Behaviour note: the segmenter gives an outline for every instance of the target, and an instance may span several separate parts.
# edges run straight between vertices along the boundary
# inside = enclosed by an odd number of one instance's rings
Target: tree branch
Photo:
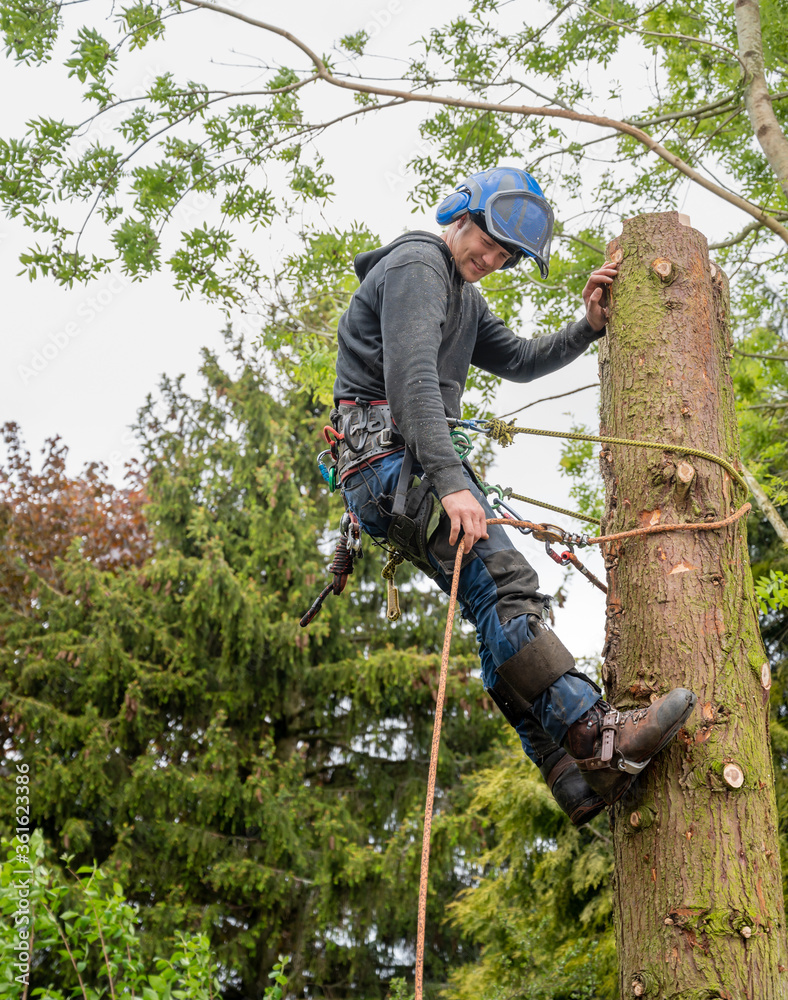
[[[294,132],[288,132],[284,137],[273,140],[264,147],[264,151],[269,151],[286,142],[303,135],[310,135],[316,132],[323,131],[332,125],[342,121],[368,112],[402,104],[398,99],[375,105],[367,105],[324,122],[309,124]],[[166,215],[161,222],[157,234],[160,236],[166,223],[168,222],[175,210],[185,197],[190,193],[205,179],[204,175],[196,180],[184,190],[170,207]],[[249,156],[240,156],[233,159],[224,161],[208,169],[205,173],[213,173],[233,163],[249,160]],[[249,129],[238,131],[236,138]]]
[[[611,19],[581,3],[576,3],[576,5],[591,15],[612,26],[623,28],[624,30],[638,34],[644,37],[652,37],[670,39],[676,39],[709,46],[716,48],[733,57],[740,63],[743,72],[746,77],[747,67],[737,52],[723,45],[712,40],[676,33],[658,32],[631,27],[625,23]]]
[[[111,996],[112,1000],[116,1000],[116,996],[111,968],[108,954],[102,930],[100,918],[94,902],[91,899],[91,907],[94,913],[102,951],[107,971]]]
[[[711,113],[721,113],[726,110],[728,105],[735,100],[734,95],[728,95],[715,102],[697,107],[688,111],[676,112],[671,112],[645,120],[631,119],[625,119],[626,123],[640,128],[691,117],[705,118]]]
[[[520,408],[502,415],[499,419],[503,419],[514,415],[521,412],[526,409],[543,402],[550,401],[568,396],[591,388],[598,387],[600,383],[596,382],[557,395],[545,397],[531,402]]]
[[[44,909],[50,917],[63,941],[68,956],[76,973],[83,997],[87,998],[87,994],[85,990],[85,986],[76,961],[67,939],[53,911],[43,902]]]
[[[754,135],[779,182],[787,199],[788,197],[788,138],[783,132],[775,114],[765,75],[759,1],[755,0],[738,0],[734,6],[739,47],[744,57],[746,70],[745,102]]]
[[[770,361],[775,361],[788,362],[788,356],[784,356],[745,352],[735,347],[733,349],[735,353],[741,356],[757,359],[762,359]]]
[[[274,88],[258,91],[243,91],[237,92],[217,90],[205,90],[199,91],[193,88],[189,90],[172,92],[169,96],[175,97],[192,96],[198,93],[209,95],[215,94],[220,95],[212,100],[216,101],[236,97],[259,96],[275,96],[297,90],[316,79],[315,74],[311,74],[304,79],[280,88]],[[148,100],[148,94],[121,99],[105,106],[75,127],[75,133],[90,124],[102,115],[127,103]],[[178,123],[173,121],[173,125]]]
[[[709,250],[729,247],[741,242],[751,233],[758,230],[763,227],[762,223],[754,221],[746,226],[741,232],[727,240],[708,245]]]
[[[606,256],[604,248],[600,247],[574,235],[567,233],[555,233],[555,238],[568,240],[579,244],[599,254],[604,258]]]
[[[368,85],[348,80],[340,80],[329,71],[321,58],[301,40],[287,30],[249,16],[241,12],[200,0],[183,0],[187,4],[229,16],[284,38],[305,54],[312,62],[320,79],[333,86],[351,91],[438,105],[446,107],[474,109],[498,113],[563,119],[611,129],[633,138],[693,181],[761,222],[788,244],[788,230],[762,208],[710,181],[644,131],[625,122],[604,116],[590,115],[564,109],[512,105],[404,91]]]
[[[788,548],[788,528],[778,512],[759,483],[746,467],[742,465],[742,473],[748,485],[762,512],[772,526],[785,547]]]

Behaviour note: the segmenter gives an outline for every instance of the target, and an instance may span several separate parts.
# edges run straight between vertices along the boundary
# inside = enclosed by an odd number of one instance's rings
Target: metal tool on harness
[[[579,559],[574,552],[574,545],[588,545],[586,537],[572,535],[552,525],[542,525],[543,530],[533,530],[533,537],[545,543],[545,551],[551,559],[558,564],[564,566],[571,564],[595,586],[607,595],[608,589]],[[561,542],[568,545],[568,549],[559,554],[552,549],[551,542]]]
[[[344,539],[347,547],[356,557],[363,558],[361,530],[361,526],[357,516],[347,509],[340,520],[340,532]]]
[[[349,576],[353,571],[355,559],[363,558],[360,523],[352,511],[345,511],[340,522],[340,537],[336,545],[333,559],[328,571],[333,574],[333,579],[322,590],[309,609],[300,619],[300,627],[306,627],[314,619],[329,593],[341,594],[345,587]]]

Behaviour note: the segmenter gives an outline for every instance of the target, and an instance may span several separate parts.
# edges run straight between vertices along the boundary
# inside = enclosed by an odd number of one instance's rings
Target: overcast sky
[[[183,301],[166,274],[135,284],[116,271],[86,286],[66,291],[44,278],[33,283],[17,276],[19,253],[36,240],[16,220],[0,220],[0,268],[4,308],[2,330],[4,363],[0,377],[0,421],[17,421],[31,451],[36,452],[48,436],[60,435],[70,450],[70,469],[75,474],[88,461],[106,462],[116,483],[136,450],[129,426],[148,392],[155,392],[160,374],[187,374],[187,385],[196,390],[200,348],[220,348],[220,311],[195,298]],[[407,228],[439,229],[430,215],[413,211],[406,197],[414,181],[405,164],[420,148],[417,126],[425,111],[405,106],[331,129],[319,141],[328,171],[336,177],[336,196],[327,206],[310,206],[303,216],[258,232],[247,244],[272,271],[304,222],[320,222],[343,227],[361,219],[386,241]],[[331,3],[301,0],[287,7],[254,0],[235,0],[233,8],[275,22],[295,32],[318,52],[327,52],[341,36],[364,29],[372,36],[369,50],[381,55],[381,74],[395,75],[411,41],[466,10],[466,5],[446,0]],[[259,74],[251,68],[230,70],[221,63],[250,63],[243,53],[300,66],[304,63],[282,40],[201,10],[170,22],[173,28],[165,41],[148,47],[119,70],[118,93],[132,95],[161,72],[169,71],[211,84],[250,85]],[[31,70],[0,62],[4,99],[0,115],[2,137],[21,136],[25,121],[39,114],[73,121],[86,117],[78,82],[68,81],[59,63]],[[559,444],[547,439],[521,437],[501,455],[491,479],[563,506],[572,506],[566,481],[557,472]],[[558,612],[557,628],[575,655],[590,655],[601,651],[605,598],[576,574],[566,609]],[[497,401],[499,413],[597,380],[596,359],[588,355],[563,371],[527,386],[504,386]],[[597,426],[595,390],[532,408],[521,419],[530,426],[569,430],[573,417]],[[544,590],[553,591],[564,577],[538,544],[526,538],[521,545],[538,570]],[[199,198],[185,201],[176,220],[178,229],[201,223],[205,209]],[[307,96],[313,114],[333,117],[335,96],[325,90]],[[580,524],[521,505],[522,515],[580,530]],[[110,10],[112,4],[94,2],[66,9],[75,29],[88,9]],[[510,4],[506,17],[536,16],[539,3]],[[97,219],[88,230],[87,248],[100,252],[100,224]],[[586,559],[593,572],[604,577],[601,559],[594,549]],[[681,210],[694,213],[693,200]]]

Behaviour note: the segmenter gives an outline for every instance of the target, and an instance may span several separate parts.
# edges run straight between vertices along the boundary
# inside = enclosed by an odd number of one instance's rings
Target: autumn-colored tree
[[[40,472],[34,471],[30,455],[24,447],[17,424],[7,423],[3,429],[7,457],[5,469],[0,470],[0,599],[21,609],[26,576],[33,572],[47,585],[58,587],[57,563],[65,557],[69,547],[76,542],[83,558],[99,569],[110,570],[139,565],[153,553],[143,514],[145,495],[140,485],[118,490],[107,481],[105,468],[92,463],[76,478],[66,474],[67,447],[57,438],[46,441]]]

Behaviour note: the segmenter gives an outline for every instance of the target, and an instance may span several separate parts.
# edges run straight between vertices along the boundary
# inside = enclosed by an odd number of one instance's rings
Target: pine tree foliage
[[[491,768],[474,775],[471,817],[489,832],[478,860],[485,873],[473,886],[461,892],[450,908],[451,922],[482,948],[482,961],[464,964],[453,971],[447,996],[459,999],[472,996],[490,1000],[514,996],[538,1000],[574,1000],[578,998],[613,998],[617,995],[615,949],[610,882],[613,868],[612,849],[606,814],[579,831],[567,824],[535,770],[522,765],[515,736]]]
[[[114,873],[140,915],[148,955],[180,931],[207,933],[224,974],[226,996],[260,996],[279,953],[293,954],[292,980],[298,988],[342,990],[369,997],[386,992],[382,982],[411,968],[425,786],[445,603],[416,580],[404,589],[405,619],[393,631],[384,623],[377,553],[369,552],[353,590],[328,602],[307,632],[297,622],[322,583],[339,510],[320,483],[314,461],[325,413],[300,394],[275,399],[258,364],[245,359],[236,342],[233,374],[206,353],[202,396],[190,398],[179,379],[165,381],[159,400],[150,399],[138,416],[148,499],[139,559],[107,567],[90,557],[90,544],[65,543],[45,568],[17,542],[38,499],[12,469],[6,481],[3,553],[17,569],[17,594],[0,610],[0,690],[6,755],[30,764],[32,816],[55,850]],[[462,936],[442,924],[447,902],[471,880],[480,831],[465,814],[469,793],[463,780],[489,761],[502,736],[501,721],[483,695],[468,637],[455,644],[439,776],[440,797],[434,832],[428,968],[431,979],[445,979],[447,964],[470,952]],[[36,514],[47,532],[75,519],[73,489]]]

